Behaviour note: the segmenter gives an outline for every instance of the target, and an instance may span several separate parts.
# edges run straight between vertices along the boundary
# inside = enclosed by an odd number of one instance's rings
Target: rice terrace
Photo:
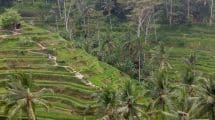
[[[0,120],[215,120],[215,35],[214,0],[0,0]]]

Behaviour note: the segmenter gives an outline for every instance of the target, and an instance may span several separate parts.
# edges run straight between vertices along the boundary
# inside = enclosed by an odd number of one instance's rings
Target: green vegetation
[[[4,97],[3,95],[3,103],[1,104],[5,104],[4,112],[9,120],[12,120],[23,116],[23,113],[28,119],[35,120],[36,120],[35,111],[37,105],[40,105],[44,107],[48,110],[49,109],[48,102],[40,97],[46,92],[52,90],[45,89],[45,88],[35,92],[30,91],[32,90],[33,84],[30,76],[26,74],[22,73],[17,73],[19,74],[15,74],[12,76],[10,76],[10,81],[12,81],[8,83],[7,89],[8,91]]]
[[[59,120],[97,120],[195,120],[199,119],[210,120],[215,120],[215,84],[214,80],[215,74],[215,52],[214,0],[8,0],[1,0],[0,3],[0,58],[0,100],[1,102],[0,119]],[[46,93],[47,88],[52,93]]]
[[[32,76],[32,80],[34,81],[34,85],[32,89],[31,89],[33,93],[40,90],[44,90],[43,88],[49,89],[53,90],[54,94],[43,94],[41,98],[50,102],[51,106],[49,109],[48,114],[40,105],[35,107],[35,111],[34,113],[38,119],[51,119],[56,120],[61,119],[63,120],[78,119],[76,120],[83,119],[83,114],[86,119],[93,119],[97,118],[93,112],[98,106],[92,95],[96,93],[101,85],[104,83],[111,83],[110,86],[117,87],[119,83],[123,80],[130,79],[129,76],[110,66],[97,60],[96,58],[91,56],[81,49],[75,48],[73,44],[61,38],[58,34],[52,33],[43,29],[31,26],[23,23],[22,31],[16,31],[16,34],[5,31],[1,33],[1,37],[0,43],[1,47],[0,54],[1,58],[0,60],[1,70],[0,81],[1,95],[7,95],[8,89],[5,89],[5,83],[11,84],[16,81],[15,79],[11,80],[6,76],[16,74],[19,72],[26,73]],[[28,116],[25,113],[20,111],[20,115],[18,111],[16,115]],[[13,112],[14,109],[19,110],[13,107],[9,110]],[[84,76],[84,78],[79,78],[78,76]],[[5,112],[1,111],[1,115]],[[83,112],[86,111],[86,114]]]
[[[0,18],[1,20],[0,19],[1,24],[0,24],[3,28],[8,29],[12,29],[12,30],[16,28],[16,25],[20,23],[21,19],[20,15],[17,13],[17,11],[11,9],[7,9],[5,13],[2,14]]]

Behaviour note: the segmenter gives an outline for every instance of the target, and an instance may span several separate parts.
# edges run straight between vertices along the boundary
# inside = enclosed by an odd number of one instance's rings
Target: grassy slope
[[[43,109],[37,109],[37,114],[40,119],[61,120],[67,120],[71,119],[76,120],[83,119],[83,111],[90,105],[95,103],[95,100],[91,98],[91,94],[96,92],[97,88],[91,86],[86,84],[79,79],[74,77],[76,72],[79,72],[84,75],[84,80],[90,81],[97,86],[102,86],[105,82],[116,87],[118,83],[122,80],[126,79],[130,79],[128,76],[122,73],[118,70],[106,64],[99,61],[94,57],[93,57],[82,50],[74,47],[74,45],[67,41],[63,39],[57,34],[35,27],[28,25],[24,25],[20,35],[13,35],[5,32],[1,32],[0,39],[0,47],[1,45],[0,54],[0,93],[3,94],[7,91],[3,88],[4,83],[7,79],[7,75],[11,73],[15,72],[15,70],[24,71],[32,73],[38,89],[44,87],[53,88],[55,92],[55,96],[49,95],[43,96],[51,101],[53,106],[48,114],[46,111],[45,113]],[[51,53],[57,57],[58,66],[54,66],[54,61],[48,60],[48,53]],[[92,112],[95,108],[93,104],[91,110],[86,116],[87,119],[95,119],[95,118]],[[39,44],[47,48],[43,50]],[[67,66],[68,68],[62,67]]]
[[[158,32],[158,39],[161,40],[167,41],[168,47],[171,49],[168,49],[170,54],[171,60],[172,65],[173,63],[174,71],[181,71],[183,68],[183,59],[188,55],[194,50],[196,51],[198,59],[198,69],[204,71],[206,72],[204,73],[210,72],[214,72],[215,70],[214,55],[215,57],[213,50],[214,52],[215,40],[214,42],[215,34],[214,36],[215,30],[215,26],[211,27],[210,27],[206,25],[195,25],[191,26],[174,26],[172,27],[162,26]],[[103,16],[101,11],[96,11],[94,16],[95,17],[90,19],[89,24],[91,29],[97,29],[97,24],[101,26],[99,27],[100,33],[100,38],[104,38],[105,34],[107,34],[106,30],[109,25],[106,21],[106,17]],[[127,30],[126,28],[129,26],[130,22],[127,22],[123,24],[121,23],[117,23],[113,25],[112,36],[114,40],[114,42],[121,44],[120,45],[124,42],[126,42],[122,40],[128,40],[124,38]],[[27,11],[31,13],[30,9],[37,13],[35,16],[41,12],[47,13],[48,7],[44,7],[43,1],[39,0],[38,0],[35,5],[31,5],[33,6],[27,4],[23,6],[21,6],[17,4],[13,7],[21,12],[21,13],[26,10]],[[34,17],[29,17],[30,21],[34,21],[35,23],[36,24],[46,26],[45,24],[40,21],[36,20],[40,18]],[[142,7],[146,5],[149,6],[148,1],[143,1],[139,0],[139,4],[135,9],[139,9],[139,7]],[[94,76],[90,78],[88,78],[95,82],[99,81],[100,77]],[[90,7],[94,7],[94,3],[90,3],[91,0],[87,0]],[[118,2],[122,3],[128,0],[118,0]],[[48,26],[54,29],[57,26],[53,25],[55,26]],[[87,71],[88,68],[80,68],[86,71]],[[112,71],[104,71],[107,72],[103,74],[107,74]],[[92,40],[96,40],[98,38],[92,38]],[[26,21],[29,21],[29,20],[25,18]],[[131,34],[136,34],[136,32],[135,32]],[[96,69],[99,71],[102,69]],[[135,10],[133,12],[134,15],[135,11]],[[55,22],[51,24],[55,24]],[[91,67],[93,68],[93,64]],[[35,20],[33,19],[38,18]],[[99,20],[97,19],[100,18]]]

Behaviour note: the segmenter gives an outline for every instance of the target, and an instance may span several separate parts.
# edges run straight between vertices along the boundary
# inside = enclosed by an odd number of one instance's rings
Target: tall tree
[[[71,0],[68,2],[65,0],[63,0],[63,5],[64,15],[64,19],[65,29],[69,34],[69,22],[71,10],[72,6],[72,5],[75,3]]]
[[[198,89],[198,95],[196,101],[195,101],[197,105],[194,108],[196,116],[201,117],[206,116],[204,115],[208,115],[208,117],[210,120],[214,120],[215,118],[215,82],[214,78],[215,78],[213,75],[211,78],[203,78],[203,79],[200,83],[200,87]]]
[[[138,103],[138,99],[142,96],[137,95],[139,94],[135,92],[135,88],[133,83],[131,82],[133,81],[126,81],[123,86],[120,92],[120,98],[122,105],[121,103],[121,107],[118,108],[117,112],[122,115],[121,119],[123,119],[123,118],[127,120],[140,120],[140,114],[144,113],[143,112],[142,110],[143,106]]]
[[[193,86],[196,81],[195,81],[197,77],[196,74],[197,76],[196,71],[196,61],[197,63],[196,55],[195,53],[191,53],[188,57],[188,58],[185,59],[185,70],[182,72],[184,72],[182,78],[183,76],[182,82],[186,87],[187,88],[187,92],[188,92],[190,96],[193,96],[194,92],[193,94],[194,90],[193,92]]]
[[[190,0],[187,0],[187,18],[190,19]]]
[[[170,0],[170,10],[169,21],[169,25],[172,25],[173,19],[173,0]]]
[[[25,112],[28,119],[29,120],[36,120],[35,110],[36,105],[40,105],[44,107],[48,110],[49,110],[49,105],[48,101],[45,100],[41,97],[45,94],[43,93],[52,92],[52,90],[46,89],[44,88],[38,91],[34,92],[32,90],[33,86],[33,82],[30,75],[23,73],[18,73],[11,76],[6,88],[8,90],[7,94],[2,96],[3,99],[2,100],[5,104],[5,106],[4,111],[7,116],[9,120],[13,120],[17,118],[16,117],[17,115],[21,115],[18,117],[23,117],[22,113],[23,115]]]
[[[98,112],[102,115],[102,119],[107,120],[111,120],[115,119],[116,115],[115,116],[116,112],[117,98],[116,92],[113,88],[106,86],[105,87],[104,86],[98,95],[97,98],[100,108],[99,106]]]
[[[146,59],[142,57],[145,56],[142,54],[144,54],[142,50],[143,50],[143,42],[141,34],[143,31],[145,34],[145,45],[147,40],[148,34],[149,23],[150,23],[153,12],[153,7],[148,7],[150,8],[145,8],[141,9],[139,14],[138,15],[137,31],[137,35],[138,45],[137,49],[138,51],[138,79],[140,82],[141,78],[141,70],[142,62],[143,64],[142,58],[144,59]]]

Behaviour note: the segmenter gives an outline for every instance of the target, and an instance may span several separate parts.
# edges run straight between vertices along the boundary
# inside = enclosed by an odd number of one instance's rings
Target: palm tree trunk
[[[29,101],[28,102],[28,119],[31,120],[36,120],[36,119],[33,109],[32,103]]]
[[[165,103],[163,99],[162,102],[162,111],[165,111]],[[163,114],[162,116],[162,120],[165,120],[165,116]]]
[[[215,120],[215,105],[213,105],[211,111],[211,116],[210,120]]]
[[[28,120],[36,120],[35,114],[33,108],[31,100],[32,99],[29,87],[27,90],[27,112]]]

